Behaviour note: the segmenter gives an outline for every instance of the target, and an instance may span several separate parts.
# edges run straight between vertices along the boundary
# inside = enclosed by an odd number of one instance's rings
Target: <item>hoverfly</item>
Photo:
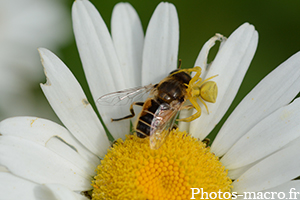
[[[218,90],[217,85],[214,81],[210,81],[214,76],[204,80],[200,79],[201,71],[201,67],[195,67],[190,69],[177,69],[173,71],[165,78],[157,84],[153,85],[151,84],[146,86],[120,91],[104,95],[97,100],[97,103],[101,104],[106,103],[118,104],[135,96],[148,92],[151,92],[145,102],[133,102],[130,107],[131,115],[116,119],[112,119],[112,121],[118,121],[131,118],[135,116],[133,105],[142,106],[142,110],[139,115],[134,126],[134,130],[139,138],[145,138],[149,136],[150,140],[150,149],[158,149],[163,143],[169,133],[169,129],[173,128],[174,123],[180,110],[194,108],[197,112],[189,117],[182,119],[176,119],[179,121],[190,122],[201,116],[201,110],[200,106],[197,102],[198,98],[205,107],[208,112],[208,108],[205,101],[215,103],[216,101]],[[190,100],[191,105],[182,106],[187,100]],[[190,72],[196,72],[195,76],[191,78]]]

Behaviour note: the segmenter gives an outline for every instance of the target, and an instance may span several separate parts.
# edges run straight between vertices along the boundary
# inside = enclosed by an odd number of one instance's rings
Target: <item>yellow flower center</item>
[[[211,192],[218,194],[218,192],[227,193],[231,191],[231,179],[227,177],[227,171],[218,158],[210,150],[206,145],[197,139],[192,137],[185,132],[181,132],[173,129],[164,143],[158,150],[151,150],[149,144],[149,138],[142,139],[132,135],[127,136],[125,141],[118,139],[97,168],[97,174],[92,184],[94,188],[92,196],[94,200],[103,199],[136,199],[140,200],[173,199],[192,199],[192,188],[199,188],[198,192],[194,192],[193,196],[195,199],[206,198],[205,191],[208,195],[208,199]],[[217,199],[215,195],[211,197]]]

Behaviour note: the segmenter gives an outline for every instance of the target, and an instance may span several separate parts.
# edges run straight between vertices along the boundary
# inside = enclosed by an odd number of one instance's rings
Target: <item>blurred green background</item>
[[[179,18],[180,26],[180,35],[179,56],[183,61],[184,67],[192,67],[203,44],[216,33],[220,33],[228,37],[234,30],[244,22],[248,22],[254,25],[259,34],[259,42],[257,51],[235,100],[227,113],[225,119],[241,100],[260,80],[281,63],[295,53],[300,50],[300,39],[299,35],[300,27],[300,1],[260,1],[256,0],[252,1],[223,1],[175,0],[170,2],[176,6]],[[58,52],[54,52],[64,61],[78,79],[90,101],[92,101],[84,75],[82,67],[76,47],[73,35],[70,43]],[[129,2],[137,11],[141,19],[143,27],[145,32],[150,18],[155,8],[160,1],[152,0],[153,1],[130,0]],[[114,5],[121,1],[111,0],[107,1],[91,0],[101,14],[109,29],[111,16]],[[65,3],[71,12],[73,0],[70,0]],[[210,137],[212,137],[220,127],[224,120],[224,118]]]

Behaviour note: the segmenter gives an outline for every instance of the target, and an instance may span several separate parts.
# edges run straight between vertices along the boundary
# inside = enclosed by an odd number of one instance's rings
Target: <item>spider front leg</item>
[[[196,119],[201,116],[201,108],[197,102],[197,98],[191,98],[189,99],[192,105],[196,110],[197,112],[189,117],[181,119],[177,119],[177,121],[190,122]]]
[[[200,77],[202,71],[201,67],[197,66],[196,67],[188,69],[185,69],[179,70],[179,72],[182,71],[190,73],[191,72],[196,72],[195,76],[190,80],[189,85],[194,85],[197,81],[201,81],[202,79]]]

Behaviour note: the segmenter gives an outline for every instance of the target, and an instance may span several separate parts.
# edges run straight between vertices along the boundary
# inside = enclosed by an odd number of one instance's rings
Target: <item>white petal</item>
[[[128,83],[128,87],[131,88],[142,85],[141,78],[142,55],[143,51],[144,41],[144,35],[142,25],[138,15],[132,6],[128,3],[118,3],[113,10],[111,22],[111,32],[113,41],[122,69],[123,75]],[[109,116],[112,118],[119,118],[129,114],[129,108],[130,104],[125,105],[124,114],[120,114],[113,116]],[[115,138],[124,138],[124,131],[121,135],[113,134]],[[132,123],[134,123],[138,115],[131,119]],[[135,113],[139,113],[139,109],[135,107]],[[111,123],[111,121],[106,121],[107,125]],[[123,127],[122,128],[123,130],[127,130]],[[122,124],[118,125],[122,127]],[[102,107],[99,109],[103,109]],[[117,122],[118,124],[121,122]]]
[[[75,137],[89,150],[100,157],[105,155],[109,144],[106,134],[96,114],[93,110],[79,84],[68,68],[64,64],[62,61],[49,51],[45,49],[39,49],[47,78],[47,84],[41,84],[41,87],[50,104],[62,122]]]
[[[0,172],[0,195],[1,195],[0,199],[19,199],[26,200],[41,200],[39,199],[48,200],[62,200],[66,199],[71,200],[83,200],[88,199],[72,191],[66,187],[61,185],[53,184],[49,184],[43,185],[32,182],[21,178],[14,175],[10,173],[6,173]]]
[[[5,135],[14,136],[26,139],[34,142],[45,147],[51,138],[58,138],[65,143],[79,154],[82,160],[83,160],[88,164],[92,165],[94,169],[100,164],[99,158],[93,154],[84,147],[83,147],[81,143],[72,136],[69,131],[60,125],[48,120],[34,117],[16,117],[12,118],[9,118],[0,122],[0,134]],[[60,151],[57,149],[53,149],[56,153],[64,157],[65,152]]]
[[[68,186],[71,190],[79,190],[79,191],[91,189],[91,181],[92,177],[90,176],[84,171],[80,169],[75,165],[62,158],[55,153],[44,147],[28,140],[27,140],[12,136],[0,136],[0,164],[6,166],[10,172],[18,176],[41,184],[44,183],[55,183],[64,185]]]
[[[203,105],[201,103],[202,111],[202,116],[192,122],[191,121],[190,133],[199,138],[204,139],[220,120],[224,115],[231,104],[237,92],[252,59],[256,50],[258,39],[258,35],[253,26],[247,23],[245,23],[236,30],[235,30],[224,44],[219,50],[205,78],[208,78],[212,76],[219,75],[212,80],[218,84],[218,95],[216,103],[207,103],[210,114],[208,115]]]
[[[73,24],[76,41],[87,80],[95,102],[100,97],[105,94],[129,88],[129,81],[125,80],[122,69],[115,51],[113,43],[106,26],[103,20],[97,10],[89,1],[83,0],[76,0],[73,5],[72,12]],[[114,106],[104,107],[96,103],[98,109],[104,122],[113,136],[116,138],[125,138],[124,134],[129,132],[129,121],[127,120],[116,123],[111,123],[111,118],[119,118],[129,114],[128,106],[124,107],[120,107]]]
[[[142,25],[138,15],[132,6],[128,3],[118,3],[113,10],[111,22],[111,30],[113,42],[122,68],[122,72],[125,79],[129,83],[128,87],[132,88],[137,86],[141,86],[141,74],[142,56],[144,39],[144,35]]]
[[[45,187],[51,191],[55,197],[55,199],[60,200],[87,200],[89,199],[85,197],[68,189],[66,186],[55,184],[45,184]]]
[[[66,143],[58,137],[53,137],[49,139],[45,145],[45,147],[61,156],[63,158],[73,164],[80,169],[90,176],[95,176],[96,174],[95,169],[96,169],[95,165],[92,164],[88,162],[84,159],[77,153],[76,149],[73,149],[73,147]]]
[[[95,100],[104,94],[126,88],[121,66],[114,48],[113,43],[105,23],[96,9],[89,1],[83,0],[79,0],[74,2],[72,10],[72,14],[74,31],[78,48],[89,86]]]
[[[300,141],[286,148],[281,150],[262,160],[262,161],[255,165],[243,174],[237,179],[232,183],[233,190],[239,193],[246,192],[255,192],[259,191],[264,190],[278,186],[295,178],[300,175],[300,159],[295,159],[299,157],[300,147]]]
[[[228,177],[233,180],[237,179],[239,177],[249,169],[257,163],[256,161],[255,163],[249,164],[249,165],[238,168],[232,170],[228,170]]]
[[[219,34],[216,34],[216,35],[209,39],[203,46],[198,56],[194,66],[198,66],[201,67],[201,76],[199,76],[203,79],[205,77],[210,66],[211,65],[207,63],[208,56],[210,49],[214,46],[216,41],[221,41],[220,49],[223,43],[225,43],[226,39],[225,37]],[[193,114],[193,110],[187,109],[180,111],[180,119],[186,118],[192,115]],[[185,131],[189,132],[190,124],[188,123],[179,121],[178,126],[180,131]],[[195,73],[193,71],[192,75],[193,77]]]
[[[269,190],[265,190],[262,192],[282,192],[286,194],[287,196],[285,197],[290,197],[287,199],[299,199],[300,195],[299,191],[300,185],[300,180],[292,180],[294,181],[290,181],[276,187],[268,189]],[[294,196],[296,194],[292,194],[294,192],[298,192],[298,196]],[[290,193],[291,191],[292,193]],[[291,194],[292,196],[290,196]],[[293,188],[295,189],[292,189]],[[298,198],[295,198],[296,197]]]
[[[231,149],[224,155],[220,161],[226,166],[226,169],[233,169],[241,167],[247,165],[256,161],[278,150],[290,142],[294,141],[295,139],[300,137],[300,99],[296,99],[294,102],[287,106],[282,107],[261,121],[239,140],[235,143]]]
[[[0,164],[0,172],[9,172],[7,168],[5,166],[1,166]]]
[[[216,41],[220,41],[221,43],[219,51],[225,43],[227,39],[228,38],[226,38],[220,34],[216,34],[216,35],[209,39],[203,46],[198,56],[194,65],[195,66],[200,66],[202,70],[201,77],[202,78],[204,78],[205,77],[210,66],[207,62],[210,49],[214,46]]]
[[[175,6],[172,4],[163,2],[158,5],[153,14],[150,21],[146,32],[144,50],[143,54],[142,75],[142,84],[145,85],[152,83],[157,83],[168,75],[172,70],[176,69],[177,63],[178,50],[179,38],[179,29],[178,18]]]
[[[50,200],[55,200],[55,199],[52,193],[48,190],[42,190],[46,188],[44,188],[40,185],[36,183],[20,178],[9,173],[1,172],[0,173],[0,195],[1,195],[0,199],[20,199],[21,196],[23,200],[37,200],[41,199]]]
[[[298,93],[300,89],[300,52],[291,57],[274,70],[259,83],[242,101],[232,113],[223,126],[212,145],[212,150],[217,156],[221,156],[228,151],[228,150],[233,144],[256,124],[271,113],[283,106],[288,104]]]

